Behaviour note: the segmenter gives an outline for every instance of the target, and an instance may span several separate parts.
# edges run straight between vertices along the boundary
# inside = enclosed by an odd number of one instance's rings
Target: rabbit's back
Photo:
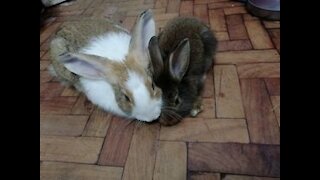
[[[121,32],[128,33],[127,31],[116,24],[106,19],[84,18],[79,21],[69,22],[64,22],[56,33],[50,45],[50,55],[52,62],[52,67],[50,68],[53,75],[60,79],[63,82],[68,85],[73,85],[78,86],[79,81],[79,77],[75,74],[66,69],[59,60],[61,54],[66,53],[80,52],[92,39],[100,36],[107,33],[116,32]]]
[[[60,30],[56,33],[56,37],[63,38],[68,44],[68,51],[71,52],[77,51],[81,48],[85,46],[90,40],[91,39],[100,35],[102,35],[108,32],[123,32],[128,33],[127,31],[116,24],[108,20],[104,19],[99,19],[85,18],[80,21],[72,22],[67,22],[62,25]]]

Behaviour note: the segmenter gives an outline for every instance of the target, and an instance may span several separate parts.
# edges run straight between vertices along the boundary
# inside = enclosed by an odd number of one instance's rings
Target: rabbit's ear
[[[153,71],[153,75],[156,79],[162,73],[163,69],[163,61],[160,49],[158,43],[157,37],[155,36],[153,36],[150,40],[148,47],[149,50],[149,54],[151,59]]]
[[[143,52],[147,50],[149,41],[150,41],[151,37],[155,36],[155,23],[153,17],[152,11],[150,9],[141,13],[138,18],[135,25],[134,26],[132,32],[132,37],[130,43],[130,51],[135,50],[140,51],[138,52]]]
[[[178,81],[181,81],[187,70],[189,65],[190,51],[190,46],[188,38],[186,38],[182,40],[174,51],[174,52],[171,53],[169,59],[169,72],[172,78]]]
[[[61,55],[60,56],[60,60],[63,65],[70,71],[78,75],[86,78],[95,79],[104,79],[105,77],[105,68],[106,68],[105,64],[105,60],[103,60],[99,57],[92,55],[80,54],[76,54],[66,53]]]

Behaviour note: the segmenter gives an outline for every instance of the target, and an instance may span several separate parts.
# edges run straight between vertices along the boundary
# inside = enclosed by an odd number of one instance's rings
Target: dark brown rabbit
[[[161,88],[163,92],[163,102],[162,112],[159,120],[162,125],[173,125],[181,121],[182,118],[190,115],[194,117],[202,110],[202,100],[201,96],[207,71],[212,68],[214,54],[215,54],[217,43],[216,39],[210,28],[196,18],[186,17],[181,17],[170,20],[158,37],[152,37],[149,43],[149,51],[153,67],[153,78],[157,86]]]

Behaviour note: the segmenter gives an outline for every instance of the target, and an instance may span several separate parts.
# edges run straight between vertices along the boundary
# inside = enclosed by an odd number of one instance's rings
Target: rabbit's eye
[[[125,98],[127,102],[131,102],[129,97],[128,96],[124,94]]]
[[[178,105],[180,102],[180,100],[177,95],[175,98],[175,105]]]
[[[154,91],[154,83],[152,83],[152,88]]]

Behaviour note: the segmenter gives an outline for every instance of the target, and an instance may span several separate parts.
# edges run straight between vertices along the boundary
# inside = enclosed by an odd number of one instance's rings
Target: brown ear
[[[96,80],[105,79],[113,79],[115,78],[112,72],[114,71],[112,66],[113,66],[110,60],[97,56],[94,55],[80,54],[65,53],[65,54],[60,55],[60,60],[67,69],[72,72],[80,76],[91,79],[98,79]]]
[[[148,47],[149,53],[151,59],[153,70],[153,76],[156,78],[160,77],[158,76],[163,72],[164,64],[163,66],[163,61],[160,48],[158,44],[158,40],[156,36],[153,36],[150,40]]]
[[[188,38],[186,38],[182,40],[174,51],[174,52],[171,53],[169,59],[169,72],[172,78],[178,81],[181,81],[187,70],[189,65],[190,51],[190,46]]]

